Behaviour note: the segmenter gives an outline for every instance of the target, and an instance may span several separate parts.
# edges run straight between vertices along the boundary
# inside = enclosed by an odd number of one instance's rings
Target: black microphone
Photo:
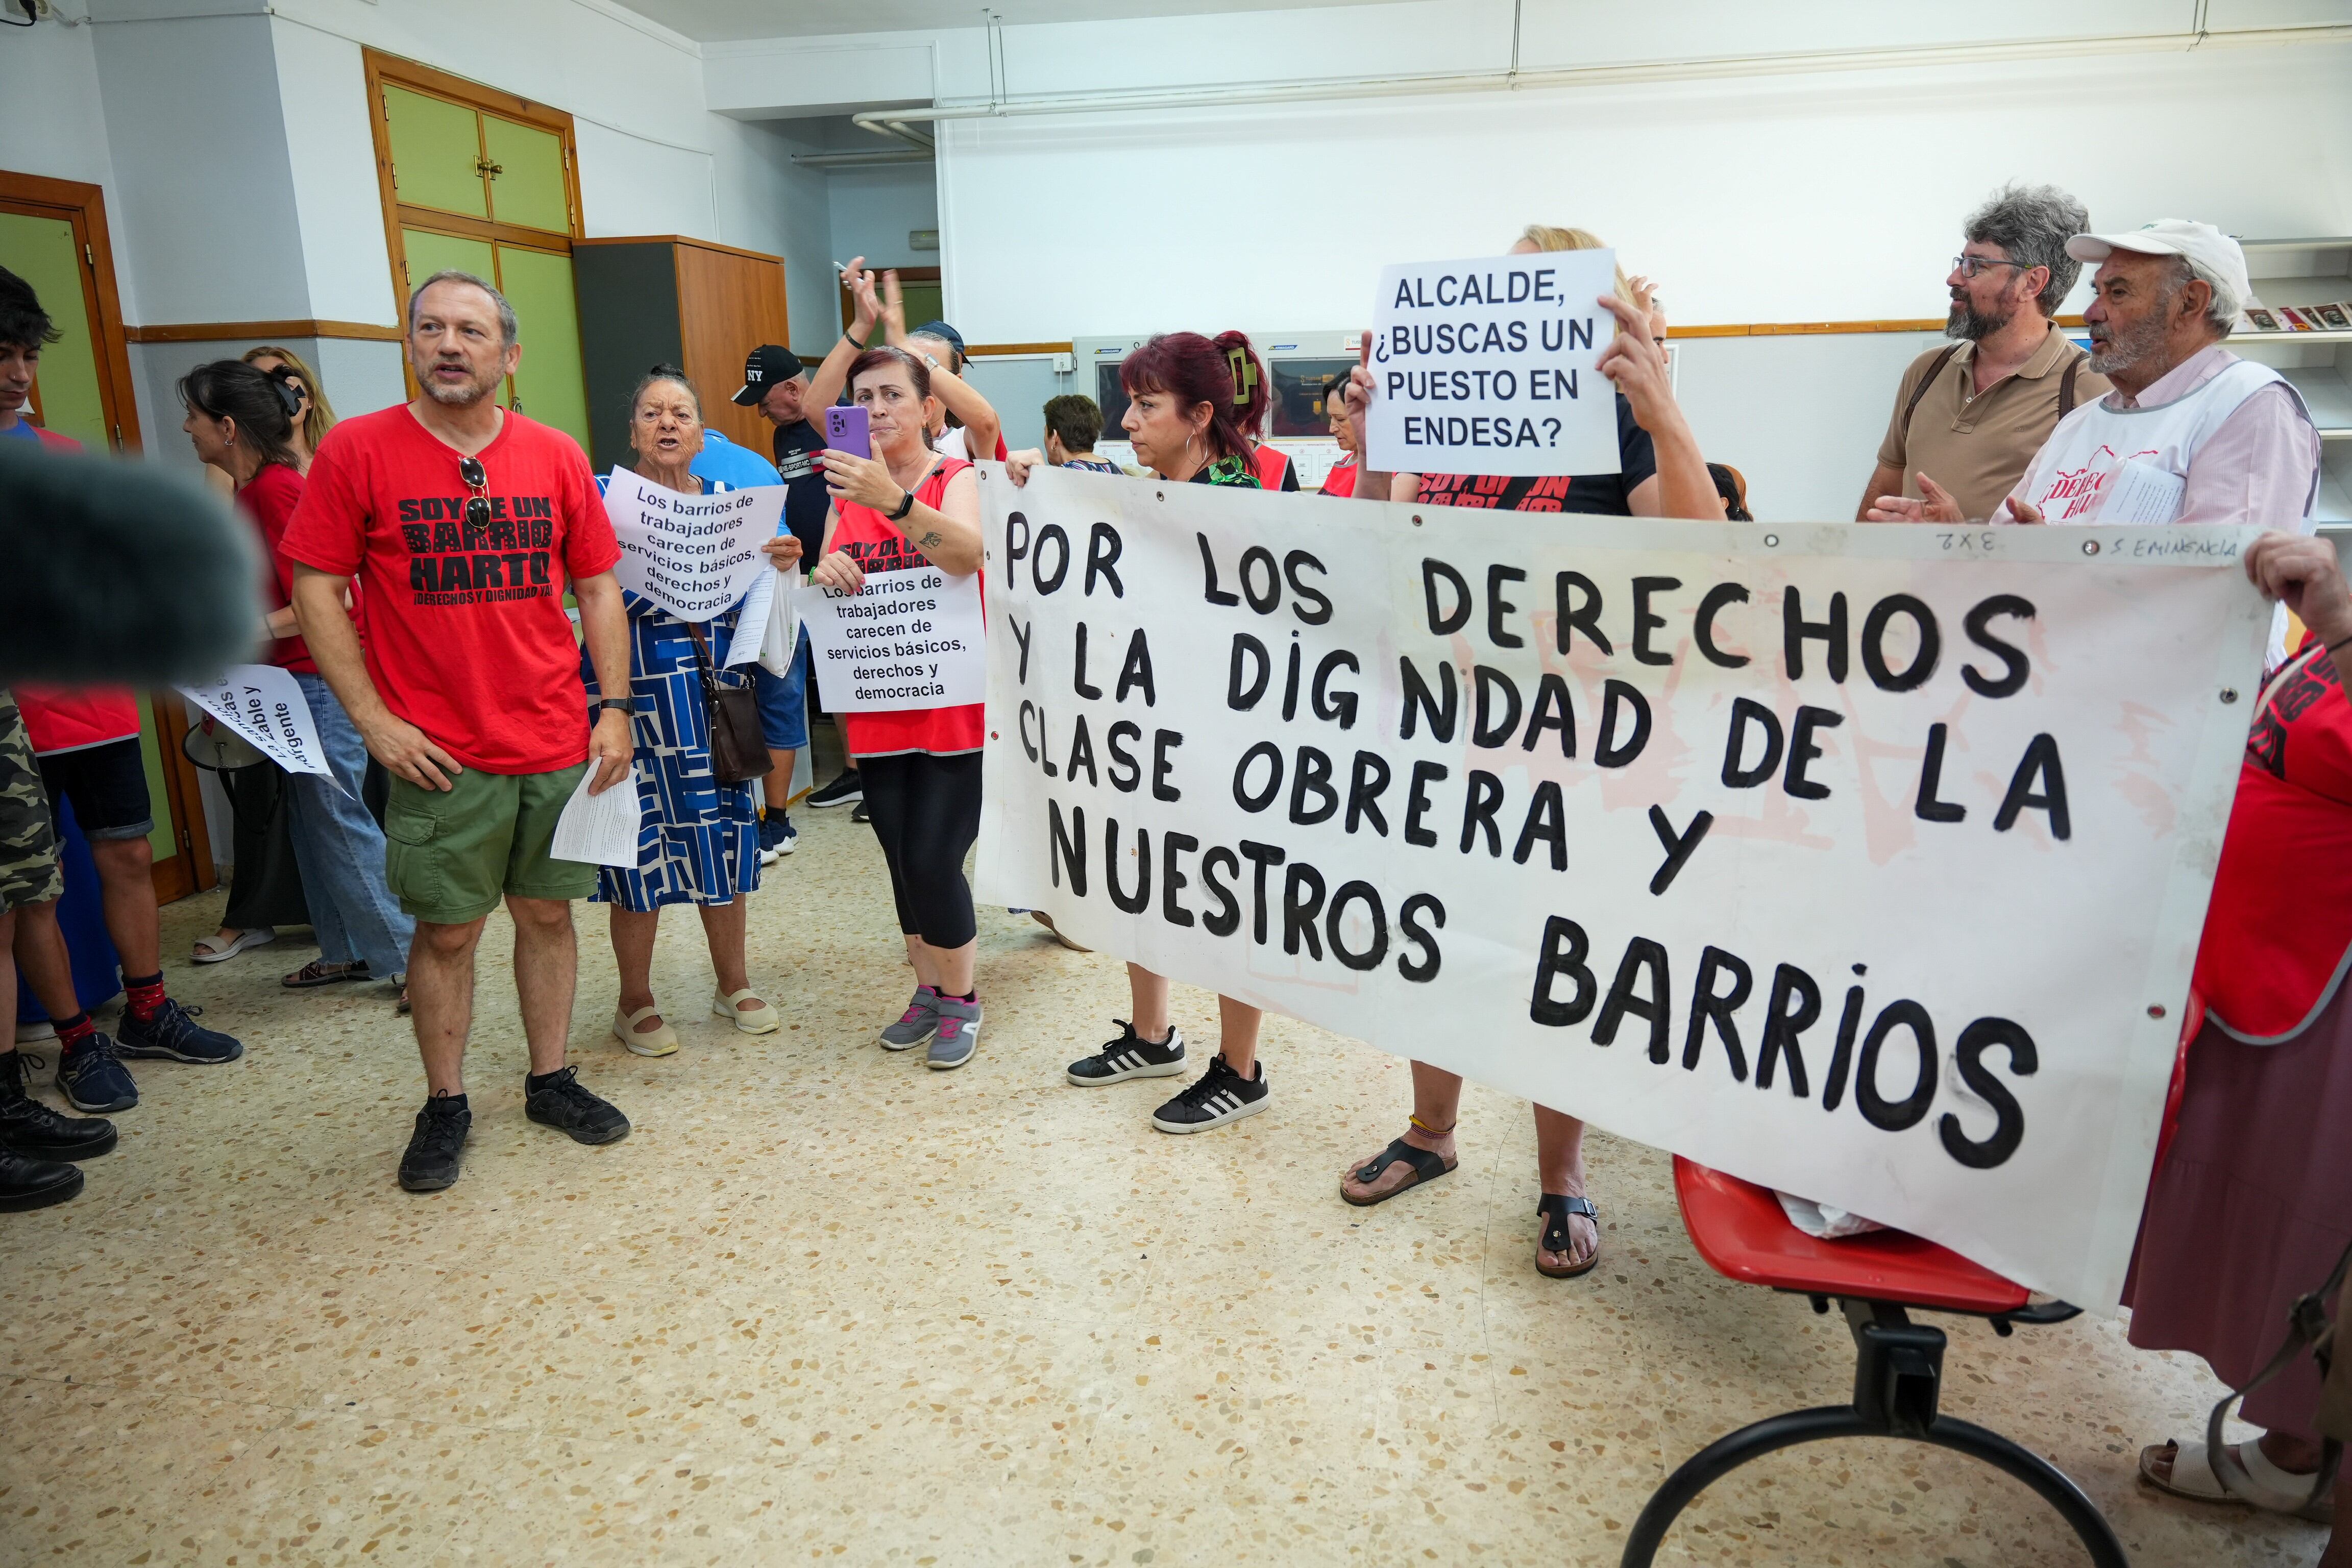
[[[0,683],[168,685],[217,677],[227,665],[251,658],[266,637],[257,542],[221,499],[195,480],[149,462],[43,449],[32,443],[0,437]]]

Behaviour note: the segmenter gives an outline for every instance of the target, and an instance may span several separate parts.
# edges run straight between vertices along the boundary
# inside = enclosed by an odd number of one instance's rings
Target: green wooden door
[[[586,449],[590,437],[572,264],[570,256],[503,244],[497,246],[500,287],[516,311],[525,351],[511,382],[511,405],[530,417],[567,432]]]
[[[397,197],[402,203],[482,218],[489,216],[478,112],[468,107],[386,83],[383,95]]]
[[[480,117],[483,153],[490,166],[491,217],[497,222],[568,235],[572,229],[569,193],[562,139],[550,131],[488,114]]]
[[[0,266],[26,279],[62,335],[58,342],[42,348],[35,391],[42,426],[79,439],[95,450],[105,451],[113,445],[101,395],[97,348],[91,334],[82,245],[68,219],[0,210]]]

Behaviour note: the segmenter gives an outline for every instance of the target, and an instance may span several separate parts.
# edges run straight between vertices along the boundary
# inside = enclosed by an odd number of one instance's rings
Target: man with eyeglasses
[[[471,1118],[461,1071],[474,1009],[474,955],[487,918],[503,900],[515,926],[514,972],[530,1064],[524,1086],[526,1115],[590,1145],[626,1137],[627,1118],[580,1083],[564,1060],[578,961],[570,902],[595,890],[596,868],[551,857],[555,823],[588,766],[596,794],[629,778],[633,747],[627,699],[607,699],[590,723],[564,594],[569,586],[601,690],[629,690],[630,644],[614,566],[621,554],[585,457],[568,436],[499,406],[495,394],[520,360],[516,314],[497,289],[471,274],[445,270],[426,279],[409,300],[405,354],[421,393],[413,402],[341,422],[320,445],[282,548],[296,563],[293,604],[314,658],[376,759],[393,774],[385,818],[387,883],[417,923],[409,970],[414,1022],[430,1094],[398,1171],[410,1191],[442,1190],[457,1181]],[[345,584],[354,585],[360,626],[343,611]]]
[[[1857,521],[1915,521],[1918,507],[1890,503],[1952,503],[1962,519],[1986,518],[2009,492],[2061,416],[2108,391],[2107,380],[2088,368],[2085,352],[2067,340],[2052,320],[2079,275],[2081,264],[2067,254],[2067,240],[2088,226],[2088,213],[2077,200],[2053,186],[2024,187],[2007,185],[1970,216],[1964,226],[1965,245],[1946,279],[1952,301],[1945,333],[1958,342],[1919,355],[1905,373],[1895,400],[1892,418],[1857,513]]]

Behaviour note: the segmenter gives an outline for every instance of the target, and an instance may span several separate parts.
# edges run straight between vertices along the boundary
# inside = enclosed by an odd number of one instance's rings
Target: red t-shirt
[[[36,754],[73,750],[138,735],[142,728],[136,696],[129,689],[111,688],[69,689],[20,683],[14,691],[25,721],[31,748]],[[35,428],[36,438],[46,450],[79,451],[83,447],[78,440],[56,432]]]
[[[467,765],[503,775],[551,772],[585,761],[589,729],[578,642],[562,604],[569,579],[608,573],[621,554],[586,458],[570,437],[509,411],[496,438],[478,454],[487,474],[491,519],[482,529],[467,522],[461,454],[429,433],[404,405],[342,421],[321,442],[280,549],[293,562],[359,581],[358,605],[370,677],[388,708]]]
[[[293,563],[282,552],[282,538],[303,494],[304,478],[287,464],[268,464],[235,496],[236,505],[257,527],[267,563],[264,596],[266,606],[273,612],[289,606]],[[284,669],[314,673],[318,669],[299,635],[274,640],[268,652],[268,661]]]
[[[983,741],[985,703],[971,703],[954,706],[842,714],[845,750],[854,757],[878,756],[917,752],[943,755],[980,751]],[[850,554],[868,576],[888,572],[935,568],[884,514],[856,502],[842,501],[831,548]],[[973,465],[953,458],[942,459],[914,490],[918,502],[937,510],[952,478]]]

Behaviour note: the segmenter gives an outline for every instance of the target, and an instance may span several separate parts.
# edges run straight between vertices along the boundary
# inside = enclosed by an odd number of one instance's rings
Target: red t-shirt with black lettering
[[[281,548],[291,560],[333,574],[355,575],[368,671],[387,707],[466,765],[505,775],[567,769],[586,760],[589,728],[577,637],[562,604],[569,580],[611,571],[621,554],[585,457],[569,436],[509,411],[481,458],[491,515],[481,528],[468,522],[460,453],[436,437],[403,405],[338,423],[320,446]]]

